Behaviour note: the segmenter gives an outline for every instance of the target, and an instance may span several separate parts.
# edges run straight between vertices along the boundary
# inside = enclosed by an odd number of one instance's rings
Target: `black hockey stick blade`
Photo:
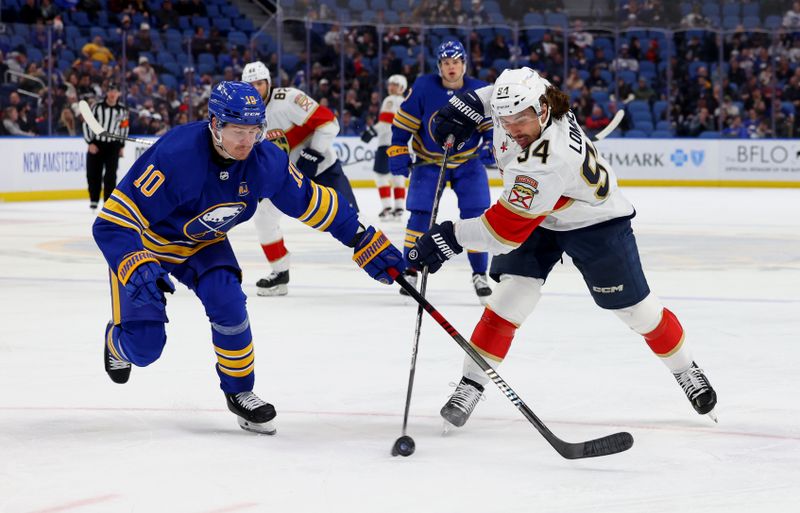
[[[511,402],[521,411],[523,415],[561,456],[567,459],[580,459],[610,455],[622,452],[631,448],[633,444],[633,438],[631,434],[626,432],[621,432],[596,439],[577,443],[566,442],[555,435],[533,412],[516,393],[451,324],[412,286],[405,279],[397,270],[390,267],[387,271],[397,283],[413,297],[417,303],[425,309],[430,315],[473,360],[487,375]]]

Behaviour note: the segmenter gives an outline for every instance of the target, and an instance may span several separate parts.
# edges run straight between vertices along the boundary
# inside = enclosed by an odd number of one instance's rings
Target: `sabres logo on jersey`
[[[209,241],[224,238],[228,229],[233,226],[234,219],[242,213],[246,207],[246,203],[226,203],[213,206],[191,220],[184,225],[184,234],[190,239],[196,241]]]
[[[280,129],[271,129],[266,132],[265,138],[277,146],[288,154],[290,153],[291,149],[288,140],[284,131]]]
[[[517,176],[515,182],[508,195],[508,202],[517,207],[528,210],[532,207],[534,197],[538,192],[538,182],[534,179],[527,176]]]

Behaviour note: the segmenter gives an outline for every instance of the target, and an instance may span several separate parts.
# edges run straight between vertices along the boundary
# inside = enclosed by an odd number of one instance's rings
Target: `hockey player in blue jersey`
[[[165,292],[175,291],[170,275],[191,289],[201,301],[211,325],[212,340],[217,359],[216,368],[229,410],[236,414],[242,429],[273,435],[275,408],[254,394],[254,356],[252,338],[241,283],[241,271],[226,235],[229,229],[253,216],[259,199],[269,198],[281,211],[318,230],[326,231],[355,251],[353,259],[375,279],[387,284],[392,281],[386,269],[404,269],[403,256],[378,229],[361,225],[354,209],[334,190],[311,182],[289,162],[287,154],[274,144],[260,144],[265,134],[265,107],[254,86],[241,82],[221,82],[213,90],[208,103],[209,120],[174,127],[137,160],[105,204],[93,226],[94,238],[109,265],[113,317],[105,329],[104,359],[106,371],[115,383],[127,383],[132,365],[146,366],[158,359],[166,342],[165,325],[167,321]]]
[[[418,237],[428,230],[443,154],[441,146],[434,141],[430,131],[430,120],[453,94],[486,86],[485,82],[466,76],[466,55],[462,44],[456,41],[448,41],[441,44],[437,51],[439,73],[419,76],[394,118],[392,132],[392,143],[387,153],[392,174],[408,176],[411,166],[411,158],[408,146],[409,140],[419,162],[411,173],[406,208],[410,212],[404,244],[406,258]],[[461,219],[478,218],[491,204],[487,174],[483,163],[477,157],[483,147],[489,148],[492,141],[492,120],[488,116],[480,123],[477,133],[453,150],[448,159],[445,179],[457,195]],[[468,257],[472,270],[472,283],[482,304],[491,293],[486,275],[488,264],[488,252],[469,252]],[[410,283],[416,284],[416,269],[409,268],[404,275]]]

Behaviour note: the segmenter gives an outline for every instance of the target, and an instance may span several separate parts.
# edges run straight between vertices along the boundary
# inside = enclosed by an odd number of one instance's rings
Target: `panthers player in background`
[[[378,139],[378,145],[373,168],[376,178],[376,183],[382,206],[378,219],[385,220],[400,220],[405,209],[406,185],[406,177],[401,174],[390,174],[389,163],[387,152],[391,143],[392,135],[392,124],[396,113],[404,99],[403,95],[407,88],[407,79],[402,75],[396,74],[389,77],[387,81],[387,87],[389,94],[383,101],[380,109],[377,123],[373,126],[368,127],[361,135],[362,142],[369,143],[376,135]],[[392,207],[392,195],[394,199],[394,207]]]
[[[716,394],[702,370],[696,365],[678,318],[651,293],[642,269],[631,223],[636,211],[619,189],[614,172],[582,131],[569,107],[569,97],[529,68],[504,71],[493,85],[464,94],[441,110],[434,123],[436,140],[442,141],[452,132],[457,142],[470,136],[477,125],[467,114],[467,109],[491,113],[495,120],[494,149],[505,187],[500,199],[479,218],[440,224],[418,239],[410,262],[416,266],[427,265],[434,273],[449,256],[465,247],[494,253],[490,274],[499,283],[472,335],[471,343],[494,368],[505,358],[517,329],[533,311],[541,295],[541,288],[555,264],[567,253],[580,271],[596,304],[615,313],[628,327],[642,335],[650,348],[673,374],[696,411],[715,419]],[[451,425],[462,426],[473,411],[489,379],[469,357],[463,363],[463,376],[455,392],[440,413]]]
[[[405,247],[406,256],[418,237],[428,230],[443,156],[440,145],[435,142],[430,131],[430,120],[436,113],[456,93],[486,86],[485,82],[465,76],[467,66],[465,50],[458,41],[447,41],[438,47],[438,74],[423,75],[416,80],[409,94],[394,117],[392,132],[392,145],[388,151],[391,174],[408,176],[411,166],[411,158],[408,146],[409,138],[418,161],[410,177],[407,205],[410,215],[406,228]],[[449,183],[458,198],[461,219],[477,218],[491,205],[487,172],[478,156],[482,146],[490,144],[492,133],[491,119],[487,116],[479,123],[477,132],[455,146],[448,160],[445,181]],[[470,251],[468,257],[472,270],[472,283],[480,300],[483,304],[491,293],[486,275],[489,255],[484,251]],[[406,272],[406,278],[412,285],[416,284],[417,270],[411,267]]]
[[[354,260],[375,279],[390,284],[387,268],[402,269],[404,257],[378,230],[361,226],[356,212],[338,192],[310,181],[291,164],[286,153],[273,144],[261,144],[264,133],[264,106],[256,89],[244,82],[221,82],[213,89],[208,103],[209,119],[175,127],[139,157],[103,207],[93,226],[93,235],[109,266],[113,317],[105,329],[104,354],[105,370],[115,383],[126,383],[133,366],[148,366],[159,358],[165,345],[166,302],[164,293],[175,291],[170,275],[188,287],[201,300],[211,326],[212,341],[217,358],[216,368],[229,410],[236,414],[241,428],[259,433],[274,434],[275,408],[254,394],[254,351],[244,292],[241,287],[241,271],[226,234],[234,226],[252,217],[261,198],[269,198],[279,210],[320,231],[326,231],[354,250]]]
[[[332,147],[333,141],[339,132],[339,125],[332,111],[316,102],[300,90],[293,88],[282,88],[272,89],[270,71],[261,61],[247,63],[242,73],[242,81],[252,84],[258,91],[266,107],[267,139],[286,151],[298,170],[306,177],[321,185],[333,188],[353,208],[358,211],[357,203],[350,184]],[[262,200],[255,214],[255,224],[262,249],[272,269],[271,274],[257,281],[257,294],[261,296],[278,296],[288,294],[290,254],[286,248],[280,226],[281,213],[270,200]]]

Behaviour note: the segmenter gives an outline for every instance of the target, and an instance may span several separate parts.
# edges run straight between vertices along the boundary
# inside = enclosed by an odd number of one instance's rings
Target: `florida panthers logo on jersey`
[[[197,241],[208,241],[218,239],[225,237],[227,231],[235,225],[234,221],[246,208],[246,203],[226,203],[211,207],[198,216],[186,223],[184,227],[184,234],[192,240]]]
[[[538,192],[538,182],[533,178],[526,176],[517,176],[514,184],[509,193],[508,198],[509,203],[520,208],[528,210],[531,208],[534,197]]]
[[[267,131],[265,138],[277,146],[288,154],[290,153],[291,149],[287,138],[284,130],[280,129],[271,129]]]

